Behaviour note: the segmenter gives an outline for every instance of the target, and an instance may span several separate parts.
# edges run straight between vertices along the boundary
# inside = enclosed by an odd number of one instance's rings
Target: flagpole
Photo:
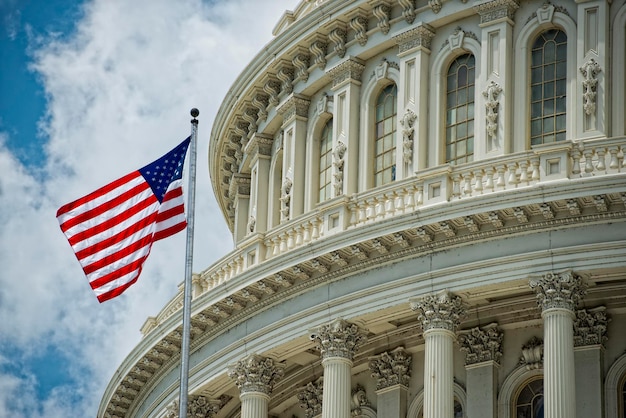
[[[189,177],[187,213],[186,253],[184,291],[183,314],[183,325],[181,349],[179,409],[179,418],[187,418],[188,389],[189,359],[191,303],[192,295],[193,242],[194,232],[195,195],[196,177],[196,152],[198,123],[197,116],[200,114],[198,109],[194,108],[189,112],[193,118],[191,121],[191,138],[189,150]]]

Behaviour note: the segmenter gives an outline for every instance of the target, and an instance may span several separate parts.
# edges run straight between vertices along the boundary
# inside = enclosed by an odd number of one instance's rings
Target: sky
[[[99,304],[55,218],[57,208],[159,158],[190,134],[190,108],[200,109],[199,119],[194,257],[194,272],[200,272],[233,248],[232,237],[214,199],[207,168],[209,134],[216,112],[235,78],[272,37],[271,32],[284,10],[294,10],[298,0],[0,0],[0,418],[39,418],[95,417],[105,388],[118,366],[141,339],[140,328],[149,316],[155,316],[174,295],[184,279],[185,233],[155,243],[138,282],[119,297]]]

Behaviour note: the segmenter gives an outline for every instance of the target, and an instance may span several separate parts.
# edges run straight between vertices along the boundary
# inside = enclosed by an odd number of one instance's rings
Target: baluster
[[[498,174],[498,178],[496,184],[497,187],[504,187],[505,185],[505,174],[506,166],[504,165],[498,165],[496,168]]]
[[[464,195],[470,196],[472,192],[471,181],[471,173],[468,172],[463,174],[463,178],[464,184],[463,191]]]
[[[615,147],[609,147],[609,149],[608,150],[611,156],[610,157],[609,168],[611,169],[615,169],[619,168],[618,155],[618,151],[617,147],[613,146]]]
[[[494,187],[494,182],[493,178],[494,170],[491,166],[486,171],[487,178],[485,184],[485,188],[489,191],[493,191]]]
[[[303,243],[303,230],[302,226],[298,225],[295,229],[296,238],[295,241],[295,246],[298,247],[302,245]]]
[[[572,169],[572,173],[575,174],[580,174],[581,172],[580,161],[581,157],[581,153],[579,149],[574,149],[571,154],[573,162]]]
[[[384,213],[384,217],[393,217],[395,212],[395,200],[397,196],[397,194],[393,191],[385,195],[384,194],[385,204]]]
[[[515,186],[518,182],[516,171],[517,167],[516,168],[517,163],[513,163],[507,166],[509,173],[508,184],[511,185]]]
[[[278,236],[274,236],[276,237],[272,238],[273,249],[272,256],[278,256],[280,253],[280,240]]]
[[[605,162],[606,149],[604,148],[600,148],[596,150],[596,153],[598,157],[598,162],[596,168],[599,171],[605,171],[606,167]]]
[[[295,233],[294,229],[290,229],[287,233],[287,249],[290,250],[294,248],[295,246]]]
[[[483,188],[483,184],[482,180],[483,176],[483,170],[477,170],[475,171],[474,172],[474,179],[475,177],[474,186],[474,190],[480,194],[482,194]]]
[[[313,222],[309,221],[304,224],[303,229],[303,237],[302,239],[305,244],[310,242],[311,240],[311,233],[312,223]]]
[[[533,168],[531,178],[534,181],[539,181],[540,179],[540,162],[538,158],[532,158],[531,163]]]
[[[311,221],[312,231],[312,239],[315,240],[319,238],[320,236],[320,229],[319,227],[321,222],[320,222],[318,218],[316,218]]]
[[[284,232],[279,235],[279,253],[284,253],[287,249],[287,234]]]
[[[416,205],[419,206],[423,205],[424,191],[423,183],[422,185],[421,183],[417,188],[416,197]]]
[[[592,159],[593,154],[593,150],[586,149],[583,153],[585,158],[585,172],[588,174],[592,173],[594,170]]]
[[[395,200],[394,202],[395,210],[399,212],[403,212],[405,208],[406,190],[406,188],[401,188],[398,192],[394,192],[395,196],[394,198]]]
[[[384,217],[385,205],[385,200],[384,196],[382,197],[378,197],[374,198],[375,200],[375,218],[379,219],[380,218]]]
[[[461,193],[460,188],[460,184],[461,178],[460,174],[455,174],[453,177],[453,188],[452,193],[453,197],[460,197]]]
[[[526,160],[519,162],[520,170],[520,175],[519,182],[528,184],[528,162]]]

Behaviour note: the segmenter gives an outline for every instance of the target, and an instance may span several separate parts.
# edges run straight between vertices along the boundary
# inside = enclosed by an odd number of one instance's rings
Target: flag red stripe
[[[134,215],[154,204],[157,200],[153,194],[150,194],[147,198],[136,203],[136,204],[115,216],[112,217],[101,223],[76,234],[68,238],[69,241],[72,246],[86,239],[110,229],[115,226],[125,221]]]
[[[171,218],[184,213],[184,205],[180,205],[166,210],[162,212],[159,212],[156,221],[158,223],[163,222]]]
[[[154,241],[158,241],[159,240],[170,236],[185,229],[187,224],[186,223],[180,223],[162,230],[155,233],[154,236]]]
[[[87,195],[63,206],[57,211],[57,217],[71,211],[76,208],[97,198],[102,195],[106,194],[127,183],[138,176],[140,176],[139,172],[135,171],[114,181]]]
[[[135,196],[139,195],[150,187],[146,182],[142,182],[117,196],[93,208],[75,216],[62,224],[61,229],[65,232],[71,228],[82,223],[89,221],[118,206],[130,200]]]
[[[144,237],[137,241],[131,243],[120,250],[109,254],[101,259],[91,264],[87,265],[83,267],[84,272],[88,275],[121,259],[148,245],[150,245],[153,240],[152,234]]]
[[[98,242],[82,250],[76,252],[76,256],[80,260],[97,253],[116,244],[122,242],[130,237],[135,233],[139,231],[153,223],[157,214],[153,213],[148,216],[135,223],[118,233],[104,240]]]
[[[97,298],[100,303],[111,299],[121,294],[129,287],[135,283],[138,279],[140,272],[141,274],[141,269],[139,269],[134,279],[129,282],[125,284],[115,288],[108,292],[98,295]]]
[[[128,264],[123,266],[116,270],[109,273],[90,282],[90,286],[95,290],[120,277],[133,272],[133,271],[140,270],[144,262],[148,258],[149,252],[147,254],[135,260]]]

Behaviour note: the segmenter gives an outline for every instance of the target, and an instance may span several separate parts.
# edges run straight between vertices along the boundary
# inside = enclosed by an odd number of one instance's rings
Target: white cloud
[[[155,315],[174,294],[183,277],[185,233],[156,243],[139,281],[121,297],[99,305],[55,220],[56,208],[159,157],[189,134],[189,109],[200,108],[195,256],[194,271],[202,270],[232,247],[231,237],[214,200],[206,166],[211,123],[233,79],[271,37],[271,30],[284,9],[294,9],[296,0],[265,1],[243,0],[203,3],[198,0],[137,0],[96,0],[85,5],[83,20],[78,22],[76,33],[69,39],[38,40],[32,68],[41,76],[49,103],[48,114],[41,126],[49,137],[44,181],[36,181],[4,146],[5,138],[0,135],[0,260],[0,340],[20,351],[20,362],[41,355],[49,345],[71,359],[71,382],[53,389],[46,398],[35,401],[38,370],[27,370],[19,376],[0,364],[0,416],[40,416],[44,417],[93,416],[109,378],[140,338],[139,329],[148,316]],[[17,402],[13,398],[26,398],[35,403]],[[79,398],[79,405],[67,400]]]

